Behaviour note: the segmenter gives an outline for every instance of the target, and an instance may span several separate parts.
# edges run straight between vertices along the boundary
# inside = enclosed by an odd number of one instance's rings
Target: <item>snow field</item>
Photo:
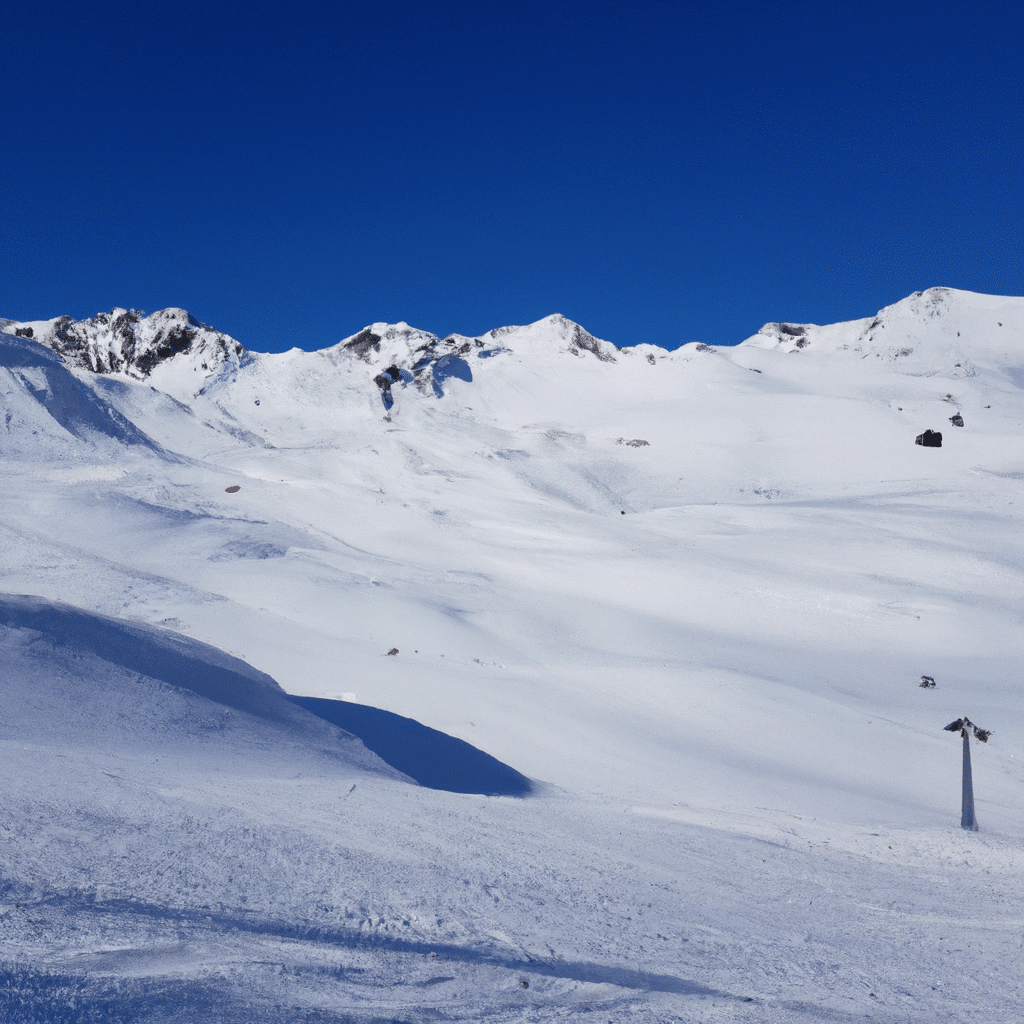
[[[59,426],[13,366],[3,401],[40,435],[9,434],[0,489],[1,588],[175,631],[241,658],[294,694],[354,698],[464,739],[543,784],[528,800],[450,794],[410,786],[313,722],[290,734],[200,696],[113,672],[99,655],[9,629],[2,640],[9,713],[0,736],[7,790],[1,919],[7,991],[63,1021],[91,1008],[111,1019],[224,1020],[976,1020],[1017,1020],[1024,935],[1020,807],[1024,739],[1018,719],[1024,573],[1020,515],[1024,475],[1021,300],[929,290],[862,322],[759,335],[734,350],[648,353],[571,351],[573,333],[556,320],[502,334],[503,353],[465,356],[473,379],[446,378],[441,397],[396,383],[387,413],[372,376],[409,349],[401,330],[370,363],[339,351],[244,357],[193,393],[187,367],[167,370],[172,396],[130,379],[72,375],[149,440],[119,445]],[[995,734],[973,759],[980,834],[959,831],[959,747],[941,727],[965,712]],[[913,445],[925,427],[943,430],[941,450]]]

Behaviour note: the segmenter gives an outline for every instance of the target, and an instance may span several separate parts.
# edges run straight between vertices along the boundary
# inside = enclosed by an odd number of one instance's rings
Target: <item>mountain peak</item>
[[[1020,298],[988,295],[945,287],[934,287],[912,294],[878,311],[874,316],[825,325],[770,322],[741,344],[743,348],[765,349],[788,353],[832,353],[858,359],[875,358],[888,362],[898,361],[911,372],[939,372],[940,368],[965,370],[970,363],[988,359],[994,365],[1015,364],[1019,357],[1017,340],[1024,330],[1024,303]]]
[[[102,374],[123,373],[136,378],[148,377],[160,364],[189,353],[204,370],[213,373],[225,360],[236,359],[245,351],[241,344],[226,334],[212,330],[181,308],[173,307],[157,311],[148,316],[140,309],[115,308],[78,321],[67,315],[48,320],[24,322],[9,321],[3,328],[5,332],[37,341],[62,356],[69,365]]]

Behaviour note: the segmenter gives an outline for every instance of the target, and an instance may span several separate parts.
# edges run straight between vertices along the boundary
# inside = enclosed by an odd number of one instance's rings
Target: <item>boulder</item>
[[[928,447],[942,447],[942,433],[929,429],[916,437],[915,444]]]

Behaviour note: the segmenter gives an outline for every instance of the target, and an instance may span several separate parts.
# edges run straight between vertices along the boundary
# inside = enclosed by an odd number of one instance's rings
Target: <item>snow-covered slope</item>
[[[375,324],[322,352],[232,353],[203,367],[199,343],[150,364],[58,362],[41,324],[5,324],[0,504],[0,589],[178,633],[242,659],[294,695],[358,701],[466,741],[538,783],[525,800],[436,793],[363,766],[351,798],[338,785],[358,768],[269,724],[231,740],[229,762],[254,766],[216,774],[209,742],[192,765],[189,740],[168,729],[174,780],[161,784],[136,717],[102,731],[105,758],[130,760],[136,805],[66,741],[48,740],[25,681],[68,672],[69,656],[18,634],[19,667],[4,679],[22,710],[3,739],[19,820],[37,823],[51,778],[70,788],[59,814],[76,813],[75,836],[95,837],[118,818],[140,838],[51,871],[71,838],[51,824],[25,826],[1,870],[50,935],[22,953],[31,926],[10,910],[4,956],[23,988],[70,985],[106,961],[113,1007],[169,986],[223,1012],[325,1014],[324,1019],[671,1020],[1014,1020],[1022,995],[1016,903],[1024,894],[1019,811],[1024,780],[1019,674],[1024,588],[1024,300],[929,288],[862,320],[828,326],[772,324],[735,348],[615,348],[559,316],[473,338],[442,338],[402,325]],[[959,832],[960,748],[941,727],[964,714],[995,733],[973,762],[980,835]],[[153,865],[159,848],[186,851],[198,887],[165,886]],[[926,428],[943,433],[940,449],[914,444]]]
[[[98,449],[112,453],[116,449],[143,446],[155,451],[159,448],[126,418],[68,370],[60,358],[38,345],[15,336],[0,334],[0,393],[3,405],[3,423],[0,434],[0,453],[5,458],[38,458],[44,453],[59,460],[73,458],[84,448]]]

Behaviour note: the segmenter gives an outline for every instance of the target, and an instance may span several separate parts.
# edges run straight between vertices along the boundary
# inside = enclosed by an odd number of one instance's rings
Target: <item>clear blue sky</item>
[[[1016,3],[789,2],[398,2],[38,2],[8,5],[3,25],[0,314],[18,319],[87,315],[119,305],[151,310],[178,305],[257,350],[324,347],[376,320],[402,320],[435,332],[472,334],[561,312],[616,344],[740,341],[769,320],[829,322],[863,316],[918,289],[941,285],[1005,294],[1024,293],[1024,113],[1021,60],[1024,14]]]

